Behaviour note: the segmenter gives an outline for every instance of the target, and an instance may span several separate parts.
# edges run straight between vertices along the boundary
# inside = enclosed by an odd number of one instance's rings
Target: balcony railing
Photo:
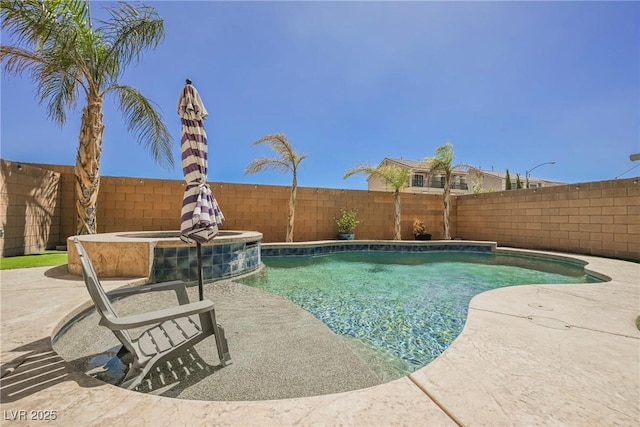
[[[450,187],[451,189],[462,190],[468,190],[468,186],[467,183],[450,182]],[[444,188],[444,182],[443,182],[439,180],[432,180],[429,184],[429,188]]]

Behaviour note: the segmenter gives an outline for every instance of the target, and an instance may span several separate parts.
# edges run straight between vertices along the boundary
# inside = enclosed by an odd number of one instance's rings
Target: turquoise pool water
[[[262,257],[266,268],[255,275],[241,279],[242,283],[260,288],[290,300],[307,310],[338,334],[357,339],[381,355],[401,375],[405,375],[427,364],[443,352],[462,331],[467,315],[469,301],[477,294],[495,288],[525,284],[578,283],[594,282],[598,280],[586,274],[580,265],[519,256],[501,255],[493,253],[441,252],[424,254],[400,253],[355,252],[334,254],[317,257]]]

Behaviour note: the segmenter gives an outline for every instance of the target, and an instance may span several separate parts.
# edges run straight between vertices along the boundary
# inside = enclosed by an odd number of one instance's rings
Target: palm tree
[[[96,234],[96,209],[100,180],[100,161],[103,139],[103,100],[108,93],[115,95],[128,128],[162,166],[173,166],[170,134],[152,103],[133,87],[119,84],[118,79],[131,62],[140,60],[142,51],[158,46],[164,35],[164,22],[152,7],[142,5],[137,8],[127,3],[120,3],[108,9],[110,19],[100,22],[101,28],[93,28],[88,2],[81,0],[2,0],[2,30],[8,30],[16,39],[16,45],[0,45],[0,58],[6,73],[19,75],[28,71],[36,85],[40,103],[47,102],[48,117],[61,126],[65,124],[67,111],[75,108],[79,97],[83,95],[85,102],[83,109],[75,169],[76,183],[77,234]]]
[[[468,166],[468,172],[473,172],[474,176],[475,176],[472,180],[472,192],[475,194],[479,194],[485,191],[482,185],[484,181],[484,172],[481,170],[472,166]]]
[[[401,190],[407,187],[410,174],[409,170],[393,165],[379,165],[377,168],[369,165],[358,165],[345,173],[343,179],[359,173],[365,174],[371,177],[376,177],[380,179],[393,189],[394,201],[394,240],[401,240],[401,207],[400,194]]]
[[[452,174],[455,168],[452,164],[454,156],[453,147],[448,141],[445,145],[436,148],[435,153],[435,157],[432,157],[425,159],[427,166],[430,170],[430,174],[441,173],[444,177],[443,203],[444,205],[444,240],[451,240],[449,215],[450,197],[450,190]]]
[[[253,161],[248,165],[244,173],[247,174],[253,174],[261,171],[265,169],[270,169],[285,173],[288,171],[292,171],[292,185],[289,203],[289,207],[286,238],[285,242],[293,242],[295,207],[297,187],[297,173],[299,165],[307,156],[306,154],[300,154],[296,153],[284,134],[272,134],[263,137],[253,143],[254,146],[268,141],[271,149],[279,155],[275,158],[260,158]]]

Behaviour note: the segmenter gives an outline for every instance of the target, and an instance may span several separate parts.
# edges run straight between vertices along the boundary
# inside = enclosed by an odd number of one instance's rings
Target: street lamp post
[[[525,175],[526,179],[526,187],[528,190],[529,186],[529,177],[531,172],[535,169],[541,166],[548,164],[554,164],[557,162],[553,161],[549,161],[537,165],[530,169],[526,171]]]

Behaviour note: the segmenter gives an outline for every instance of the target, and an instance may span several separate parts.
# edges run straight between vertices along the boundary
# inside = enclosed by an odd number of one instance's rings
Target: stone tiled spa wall
[[[640,261],[640,199],[638,178],[567,185],[547,188],[518,190],[452,197],[451,216],[451,230],[454,238],[497,241],[499,245],[574,252],[629,259]],[[182,181],[138,178],[103,177],[98,202],[98,232],[159,230],[177,230],[183,189]],[[333,217],[338,214],[341,207],[358,209],[361,223],[356,231],[356,239],[391,239],[393,235],[393,198],[391,193],[333,189],[300,187],[298,192],[294,241],[334,239],[336,231]],[[211,185],[227,219],[223,229],[255,230],[264,234],[263,242],[285,241],[289,188],[285,186],[215,183]],[[422,218],[435,240],[442,237],[442,196],[406,193],[402,197],[402,234],[404,239],[412,239],[411,229],[413,218]],[[75,233],[75,219],[72,166],[34,165],[60,173],[60,214],[58,218],[61,242]]]
[[[259,267],[261,256],[259,242],[242,242],[238,243],[229,243],[217,245],[202,245],[203,280],[208,280],[231,277],[249,272]],[[192,247],[155,247],[154,252],[154,264],[151,282],[161,282],[175,280],[194,281],[198,280],[197,248]]]
[[[584,183],[533,189],[497,192],[477,195],[465,195],[457,198],[457,236],[464,239],[489,240],[496,241],[499,245],[525,248],[572,252],[627,259],[640,261],[640,184],[637,178]]]

